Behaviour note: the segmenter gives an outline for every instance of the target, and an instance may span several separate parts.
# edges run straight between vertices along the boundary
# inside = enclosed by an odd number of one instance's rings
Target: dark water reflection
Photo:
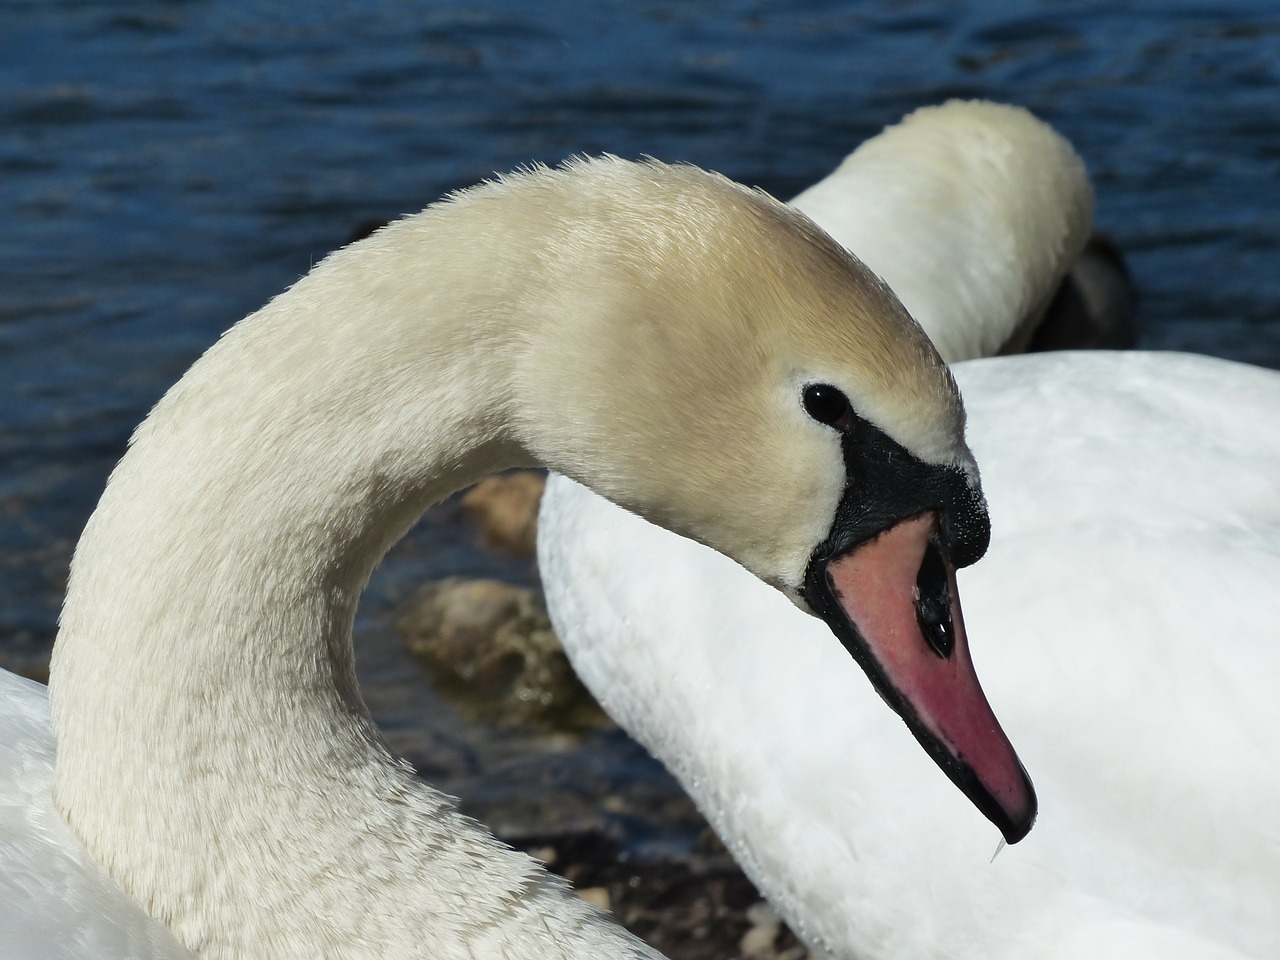
[[[1280,123],[1280,17],[1269,3],[1047,1],[1024,4],[891,0],[858,3],[658,2],[325,3],[7,0],[0,13],[0,653],[37,658],[50,644],[71,546],[130,430],[167,386],[222,329],[289,283],[363,220],[414,211],[444,192],[522,163],[602,151],[688,160],[787,196],[823,175],[856,143],[914,107],[956,95],[1024,103],[1072,139],[1090,165],[1098,190],[1099,220],[1129,254],[1143,295],[1144,346],[1202,351],[1280,368]],[[529,566],[485,556],[447,510],[420,528],[376,580],[362,617],[362,667],[381,718],[408,747],[425,738],[469,772],[507,753],[429,696],[385,628],[387,610],[421,578],[456,571],[530,579]],[[653,770],[628,753],[608,776],[643,781]]]

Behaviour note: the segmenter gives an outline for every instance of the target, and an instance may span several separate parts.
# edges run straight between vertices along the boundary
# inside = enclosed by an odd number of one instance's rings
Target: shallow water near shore
[[[1198,351],[1280,368],[1280,18],[1269,3],[950,2],[764,3],[356,3],[144,2],[14,0],[0,7],[0,559],[0,664],[38,669],[51,646],[71,548],[131,430],[160,395],[222,330],[294,280],[365,221],[413,212],[446,192],[519,165],[599,152],[690,161],[787,197],[822,177],[857,143],[913,108],[961,95],[1025,104],[1071,139],[1088,163],[1097,188],[1098,223],[1125,251],[1141,293],[1142,347]],[[361,607],[356,646],[367,700],[395,747],[495,828],[517,834],[546,819],[599,826],[634,857],[693,848],[701,825],[678,789],[640,749],[612,728],[553,733],[476,724],[436,692],[391,627],[394,610],[422,581],[454,573],[534,583],[533,563],[486,550],[451,502],[432,512],[380,568]]]

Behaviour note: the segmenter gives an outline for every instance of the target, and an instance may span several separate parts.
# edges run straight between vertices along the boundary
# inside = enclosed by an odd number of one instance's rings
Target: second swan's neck
[[[56,800],[90,851],[132,895],[205,956],[236,958],[517,955],[532,957],[651,955],[642,945],[611,927],[523,856],[503,849],[390,755],[365,709],[355,681],[350,633],[358,596],[383,553],[431,503],[488,472],[528,458],[509,432],[516,354],[540,316],[528,303],[529,252],[450,229],[461,213],[449,204],[403,222],[331,259],[223,338],[158,405],[131,443],[77,549],[53,667],[52,695],[60,744]],[[521,324],[502,314],[519,308]]]

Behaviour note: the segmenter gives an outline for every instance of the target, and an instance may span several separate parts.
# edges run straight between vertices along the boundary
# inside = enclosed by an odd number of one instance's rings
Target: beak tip
[[[1029,834],[1037,814],[1037,798],[1030,780],[983,693],[969,654],[952,564],[938,555],[934,544],[937,516],[927,511],[901,521],[842,554],[813,560],[806,575],[805,597],[865,671],[883,700],[901,717],[926,752],[1011,845]],[[946,622],[946,644],[931,643],[929,629]],[[925,598],[932,605],[921,611]]]
[[[1033,810],[1030,814],[1015,821],[1011,820],[1000,828],[1007,844],[1014,845],[1026,837],[1034,825],[1037,813]]]
[[[1034,825],[1038,815],[1038,800],[1034,787],[1026,773],[1019,762],[1018,766],[1021,777],[1022,796],[1019,803],[1006,805],[1000,803],[988,794],[986,803],[976,802],[976,804],[1001,832],[1007,844],[1013,845],[1026,837]]]

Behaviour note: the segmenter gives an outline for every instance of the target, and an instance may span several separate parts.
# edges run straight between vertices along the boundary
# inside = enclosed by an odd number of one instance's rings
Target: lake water
[[[218,333],[308,269],[362,221],[412,212],[449,190],[518,165],[601,151],[691,161],[788,197],[823,175],[858,142],[915,107],[962,95],[1025,104],[1071,139],[1089,164],[1097,189],[1098,222],[1127,252],[1141,295],[1142,346],[1200,351],[1280,368],[1280,17],[1273,4],[1102,0],[797,2],[407,2],[145,2],[9,0],[0,5],[0,652],[10,664],[39,660],[51,644],[71,547],[133,425]],[[600,790],[667,798],[674,789],[626,738],[607,731],[572,739],[490,734],[443,704],[388,629],[389,611],[423,579],[453,572],[530,581],[530,565],[486,554],[448,506],[421,525],[378,575],[362,609],[358,650],[371,704],[396,743],[439,774],[478,811],[492,815],[550,784],[596,807]]]

